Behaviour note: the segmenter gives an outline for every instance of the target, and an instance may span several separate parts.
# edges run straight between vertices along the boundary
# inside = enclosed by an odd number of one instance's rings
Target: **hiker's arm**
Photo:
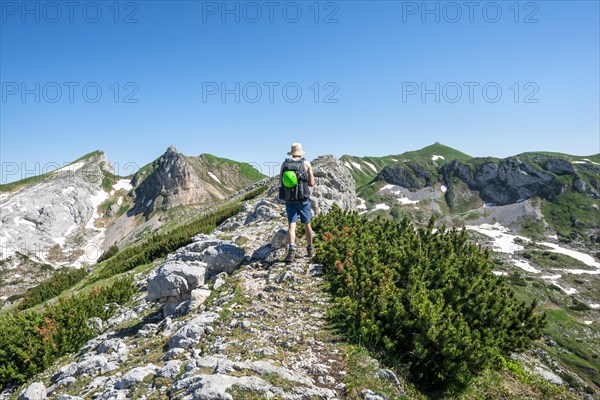
[[[308,186],[310,187],[314,187],[315,185],[315,179],[313,173],[312,167],[310,163],[308,162],[307,161],[306,166],[308,174]]]
[[[283,172],[283,163],[280,168],[279,181],[281,187],[282,182]]]

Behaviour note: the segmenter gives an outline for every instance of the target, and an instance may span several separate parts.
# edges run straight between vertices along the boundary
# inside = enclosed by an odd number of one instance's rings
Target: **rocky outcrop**
[[[553,157],[546,160],[543,165],[546,170],[559,175],[574,174],[575,170],[570,162],[564,159],[556,158]]]
[[[443,176],[444,184],[451,189],[457,178],[465,183],[471,191],[477,191],[482,199],[486,202],[498,205],[505,205],[533,197],[538,197],[551,200],[556,196],[564,192],[565,188],[554,176],[535,167],[527,161],[523,161],[516,158],[508,158],[498,162],[490,161],[476,165],[463,163],[455,160],[443,166],[440,170]]]
[[[161,303],[164,315],[172,315],[179,309],[189,310],[198,306],[207,298],[210,293],[205,283],[213,277],[221,273],[230,274],[240,265],[245,255],[245,250],[232,243],[221,240],[211,235],[200,234],[194,237],[191,244],[179,249],[173,254],[168,255],[166,260],[149,279],[147,300],[152,302],[157,301]]]
[[[315,179],[315,185],[311,192],[312,209],[315,215],[328,212],[335,203],[344,210],[355,210],[357,202],[355,190],[355,183],[349,171],[339,159],[332,155],[325,155],[316,158],[311,162]]]
[[[212,199],[203,182],[182,154],[178,152],[174,146],[170,146],[164,154],[152,164],[153,171],[148,176],[138,173],[134,178],[132,183],[136,187],[135,192],[136,198],[133,213],[149,213],[156,209],[166,209],[185,204],[202,203]]]
[[[373,181],[379,181],[383,180],[387,183],[400,186],[409,189],[421,189],[432,185],[437,179],[437,177],[433,177],[429,171],[417,163],[408,161],[410,162],[398,163],[393,165],[385,166]]]

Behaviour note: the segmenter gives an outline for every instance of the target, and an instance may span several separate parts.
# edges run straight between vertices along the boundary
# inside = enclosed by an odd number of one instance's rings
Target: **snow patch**
[[[221,184],[221,182],[212,172],[208,172],[208,175],[213,179],[220,184]]]
[[[443,156],[439,155],[432,155],[431,160],[435,161],[439,159],[440,159],[444,160],[445,158]]]
[[[50,172],[52,173],[73,172],[74,172],[81,168],[86,163],[82,162],[78,162],[70,165],[65,166],[61,168],[60,168]]]
[[[567,289],[561,286],[556,280],[552,280],[551,283],[555,286],[562,290],[565,294],[570,295],[577,293],[577,290],[573,288]]]
[[[359,203],[356,207],[357,209],[362,210],[366,210],[367,208],[365,200],[359,197],[359,198],[356,199],[360,202]]]
[[[152,204],[153,200],[154,199],[150,199],[150,201],[149,199],[146,205],[146,207],[148,207]]]
[[[397,202],[403,205],[420,203],[419,202],[418,200],[411,200],[406,197],[400,197],[396,199]]]
[[[446,193],[448,189],[447,188],[445,185],[442,185],[440,188],[440,189],[442,193]]]
[[[375,205],[373,210],[389,210],[390,208],[389,206],[383,203],[381,203],[376,205]]]
[[[587,162],[591,163],[595,165],[600,165],[600,163],[597,163],[590,160],[586,158],[583,158],[585,159],[581,159]]]
[[[554,270],[559,271],[570,274],[577,275],[587,274],[592,275],[596,275],[600,274],[600,270],[591,270],[571,269],[556,269],[556,268],[552,270]]]
[[[377,170],[375,166],[373,166],[375,165],[369,162],[365,161],[364,161],[366,165],[367,165],[375,172],[377,172]]]
[[[347,162],[348,161],[344,162],[344,164],[348,169],[352,169],[352,166]]]
[[[498,251],[510,254],[523,250],[524,248],[521,244],[515,243],[515,239],[519,239],[524,243],[529,243],[531,240],[525,237],[509,234],[508,229],[497,223],[493,225],[487,224],[465,226],[466,228],[483,234],[492,238],[493,242],[492,249]],[[554,269],[572,274],[600,274],[600,263],[596,261],[592,256],[578,251],[564,248],[556,244],[548,242],[542,242],[538,244],[548,247],[548,251],[567,255],[584,263],[589,266],[596,268],[596,270],[584,270]]]
[[[527,238],[521,237],[507,233],[508,229],[497,223],[493,224],[482,224],[477,226],[473,225],[466,226],[467,229],[481,233],[494,239],[493,244],[493,249],[504,253],[513,254],[518,251],[523,250],[523,246],[514,242],[515,239],[519,238],[526,242],[531,241]]]
[[[120,206],[123,202],[123,196],[119,196],[118,200],[117,201],[117,205]]]
[[[590,304],[589,307],[593,309],[598,309],[600,308],[600,304]]]
[[[587,254],[577,251],[564,248],[556,244],[548,242],[542,242],[538,244],[545,246],[550,247],[549,251],[556,253],[563,254],[569,256],[582,262],[589,266],[591,266],[600,269],[600,263],[596,261],[593,257]]]
[[[507,276],[508,274],[507,272],[499,271],[492,271],[493,274],[497,276]]]
[[[524,271],[536,274],[542,272],[530,265],[527,261],[523,260],[514,260],[513,263],[516,266],[524,270]]]
[[[553,280],[557,280],[561,278],[561,275],[544,275],[546,276],[541,276],[542,279]]]
[[[384,191],[385,190],[389,190],[394,188],[397,186],[390,184],[386,184],[386,185],[382,187],[379,191],[380,192]]]
[[[128,179],[122,179],[113,185],[113,189],[116,190],[126,190],[128,191],[132,189],[133,187]]]
[[[358,169],[362,172],[363,172],[361,165],[357,163],[352,161],[351,163],[354,167]]]

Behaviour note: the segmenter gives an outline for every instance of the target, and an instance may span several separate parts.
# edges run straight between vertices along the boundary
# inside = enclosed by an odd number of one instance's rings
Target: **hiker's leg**
[[[308,246],[312,245],[313,239],[313,233],[312,228],[310,222],[305,224],[304,223],[306,237],[307,243]]]
[[[288,233],[289,245],[295,245],[296,224],[296,223],[297,222],[290,222],[289,224]]]
[[[291,246],[295,245],[295,239],[296,223],[298,219],[299,210],[296,204],[287,202],[286,205],[286,212],[289,225],[288,228],[288,235],[289,245]]]

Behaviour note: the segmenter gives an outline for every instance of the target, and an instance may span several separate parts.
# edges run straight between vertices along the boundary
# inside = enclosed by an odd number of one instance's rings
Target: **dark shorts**
[[[298,221],[298,215],[300,215],[300,221],[305,224],[310,223],[311,219],[311,201],[312,200],[308,199],[303,202],[286,202],[286,211],[289,223]]]

